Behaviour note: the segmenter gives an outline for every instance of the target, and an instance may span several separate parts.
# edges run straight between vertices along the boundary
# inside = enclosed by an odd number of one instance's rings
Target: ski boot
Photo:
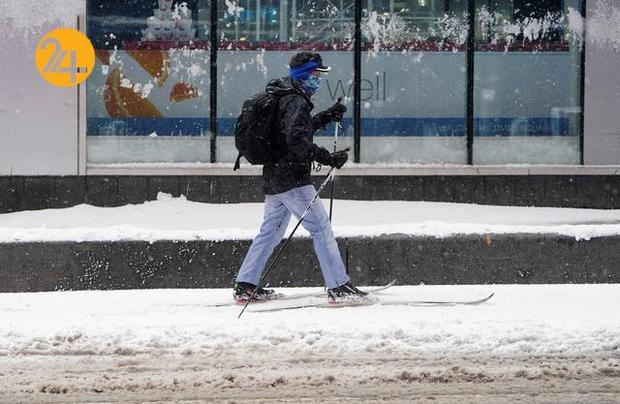
[[[233,290],[233,296],[236,302],[240,304],[243,304],[247,302],[256,288],[256,285],[251,284],[246,282],[237,282]],[[272,289],[266,289],[259,287],[256,292],[252,298],[252,302],[261,302],[276,299],[280,296]]]
[[[347,283],[336,288],[328,289],[327,293],[328,297],[328,302],[331,304],[361,304],[365,303],[369,301],[368,293],[361,290],[353,286],[351,282],[347,282]]]

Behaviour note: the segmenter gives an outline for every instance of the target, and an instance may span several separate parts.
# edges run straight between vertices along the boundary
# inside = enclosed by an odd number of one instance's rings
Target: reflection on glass
[[[210,0],[88,0],[87,31],[97,50],[97,65],[87,84],[88,163],[208,162],[210,158],[209,110],[210,82],[209,58]],[[474,164],[526,163],[578,164],[579,160],[581,56],[581,0],[476,0],[475,57]],[[466,68],[465,45],[468,36],[466,0],[363,0],[361,107],[361,162],[466,163],[465,101],[466,97]],[[352,145],[354,1],[338,0],[218,0],[217,160],[229,162],[236,158],[231,132],[244,99],[263,90],[268,80],[286,75],[288,59],[296,52],[307,49],[322,53],[325,63],[334,68],[313,100],[317,111],[326,108],[342,96],[348,108],[341,146]],[[331,147],[332,126],[317,135],[317,142]]]
[[[435,1],[431,0],[383,1],[376,0],[367,2],[362,24],[363,41],[361,97],[362,107],[362,119],[361,162],[383,162],[446,163],[466,164],[465,102],[466,70],[465,44],[467,39],[467,21],[464,11],[466,1]]]
[[[566,164],[579,164],[580,104],[580,61],[582,48],[580,24],[574,23],[581,21],[579,8],[581,1],[573,0],[566,1],[552,0],[536,2],[513,0],[477,1],[475,71],[475,124],[474,163],[481,164],[525,163]]]
[[[217,161],[232,162],[237,158],[237,151],[234,146],[233,128],[244,100],[254,94],[263,91],[269,80],[287,75],[289,58],[296,53],[303,50],[319,52],[322,56],[324,63],[332,67],[332,71],[324,77],[320,90],[313,98],[316,112],[329,107],[340,97],[347,97],[345,103],[349,110],[344,117],[345,130],[338,142],[340,147],[352,146],[352,96],[353,62],[352,46],[353,28],[353,4],[349,1],[318,0],[314,1],[219,0],[218,5],[218,113]],[[333,148],[333,125],[329,125],[326,131],[320,131],[315,134],[315,143]]]
[[[87,150],[89,164],[104,163],[209,162],[208,112],[209,108],[209,65],[208,34],[208,1],[189,0],[182,2],[167,0],[88,0],[87,32],[96,47],[97,65],[87,84]]]

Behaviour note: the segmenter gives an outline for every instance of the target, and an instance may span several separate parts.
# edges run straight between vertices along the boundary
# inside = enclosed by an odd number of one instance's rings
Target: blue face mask
[[[308,77],[302,80],[301,81],[302,84],[305,90],[310,93],[313,94],[319,89],[321,81],[321,77],[319,76],[313,75],[309,75]]]

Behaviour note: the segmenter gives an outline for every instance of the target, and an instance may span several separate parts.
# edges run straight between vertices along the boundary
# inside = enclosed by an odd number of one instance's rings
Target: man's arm
[[[325,111],[322,111],[312,116],[312,125],[314,130],[325,129],[325,127],[327,123],[325,120]]]

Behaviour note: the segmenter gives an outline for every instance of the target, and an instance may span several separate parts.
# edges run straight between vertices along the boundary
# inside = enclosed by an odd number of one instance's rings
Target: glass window
[[[477,15],[475,65],[475,119],[474,164],[534,163],[557,164],[579,164],[580,158],[579,150],[580,118],[581,44],[579,40],[580,33],[571,31],[568,23],[570,17],[579,15],[581,0],[546,0],[542,1],[508,0],[476,0]]]
[[[210,161],[210,0],[87,0],[87,31],[96,48],[97,64],[87,83],[87,142],[88,164],[132,163],[185,163]],[[576,31],[582,0],[475,0],[474,164],[534,163],[579,164],[582,34]],[[362,0],[361,162],[373,163],[390,162],[466,164],[467,160],[466,133],[466,81],[467,0]],[[302,50],[318,51],[332,71],[324,77],[321,90],[312,98],[318,113],[343,97],[348,108],[339,147],[352,146],[354,1],[340,0],[218,0],[217,126],[217,162],[233,162],[237,156],[232,130],[244,99],[263,90],[270,79],[286,76],[289,57]],[[315,135],[315,142],[332,149],[333,125]]]
[[[464,13],[466,1],[410,0],[368,0],[363,3],[368,6],[364,11],[363,24],[361,103],[362,115],[361,162],[371,162],[458,163],[463,164],[467,162],[465,120],[467,19]]]
[[[353,38],[353,2],[336,0],[319,0],[313,1],[297,0],[283,1],[261,0],[220,0],[218,4],[218,113],[217,161],[230,162],[236,160],[237,152],[234,146],[233,129],[244,99],[264,90],[268,80],[287,76],[288,62],[292,55],[303,50],[319,52],[325,64],[332,67],[332,71],[325,75],[320,90],[313,98],[316,113],[330,106],[341,96],[349,98],[345,101],[348,110],[344,120],[345,130],[339,142],[339,147],[353,146],[352,128]],[[329,125],[325,131],[317,131],[314,142],[333,149],[333,125]]]
[[[87,83],[87,151],[89,164],[175,162],[208,162],[210,158],[208,127],[210,83],[209,62],[209,2],[205,0],[186,0],[179,2],[168,0],[87,0],[87,32],[96,49],[97,61],[95,68]]]

